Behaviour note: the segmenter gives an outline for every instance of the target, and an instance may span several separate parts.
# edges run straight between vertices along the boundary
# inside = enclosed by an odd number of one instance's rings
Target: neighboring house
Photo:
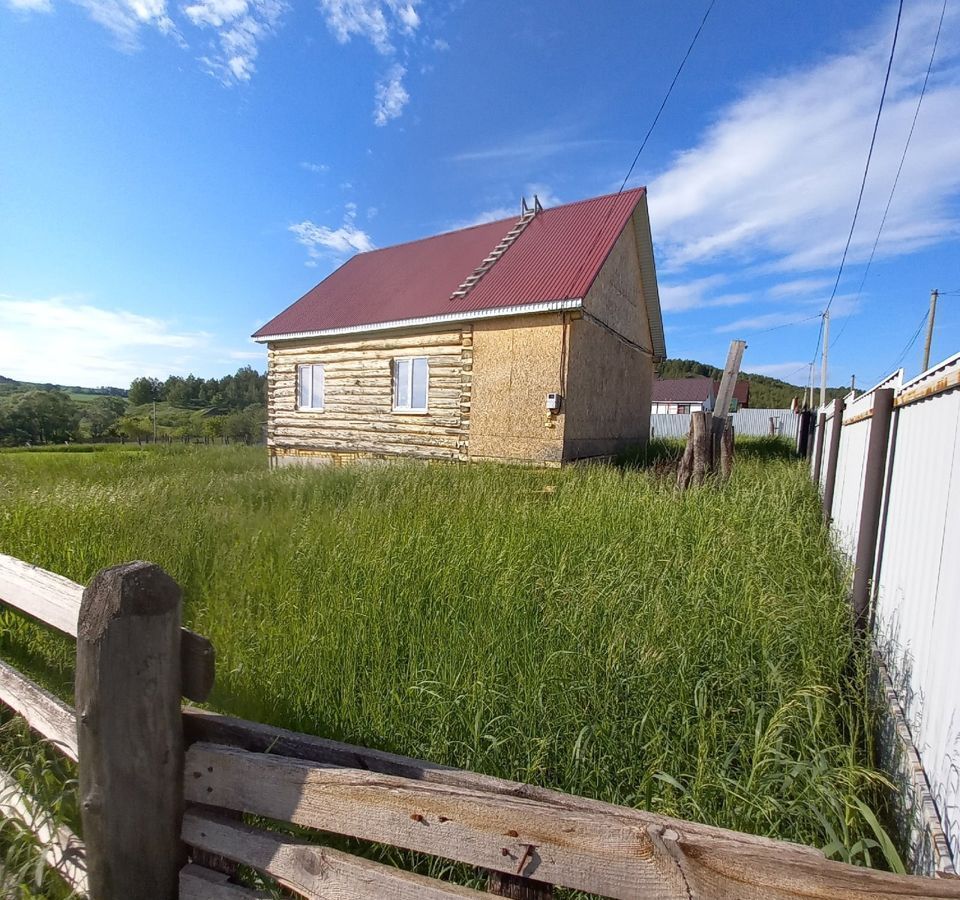
[[[683,414],[705,410],[712,411],[719,391],[719,382],[706,377],[690,377],[692,378],[654,380],[652,394],[652,413]],[[734,412],[740,409],[749,407],[749,382],[745,380],[738,380],[735,386],[730,411]]]
[[[641,188],[543,210],[538,203],[518,218],[497,221],[354,256],[252,337],[268,346],[268,445],[272,464],[409,457],[454,460],[510,460],[552,465],[579,458],[607,455],[648,440],[653,364],[666,356],[645,190]]]

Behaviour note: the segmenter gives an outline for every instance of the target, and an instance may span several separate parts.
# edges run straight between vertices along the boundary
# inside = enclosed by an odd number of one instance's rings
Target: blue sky
[[[537,192],[545,206],[617,190],[706,7],[706,2],[434,2],[430,0],[185,0],[0,0],[0,375],[65,383],[126,385],[136,374],[222,374],[244,364],[265,367],[265,352],[247,336],[355,252],[517,212],[520,196]],[[871,2],[719,0],[629,183],[648,185],[669,355],[722,364],[731,337],[748,340],[743,368],[802,382],[817,339],[818,314],[829,297],[853,214],[890,45],[897,5]],[[960,5],[948,7],[931,79],[873,265],[858,291],[917,103],[943,2],[906,0],[893,72],[858,227],[833,309],[830,383],[873,382],[894,365],[925,314],[930,289],[960,290]],[[960,350],[960,295],[941,300],[933,358]],[[903,360],[909,376],[919,369],[922,336]]]

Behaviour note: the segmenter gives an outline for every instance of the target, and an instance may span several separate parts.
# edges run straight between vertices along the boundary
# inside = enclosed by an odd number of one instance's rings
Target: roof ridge
[[[393,249],[472,230],[489,226],[495,224],[516,221],[512,216],[508,216],[487,221],[426,235],[368,250],[355,253],[350,259],[385,250]],[[620,195],[647,191],[644,185],[622,191],[591,197],[587,197],[543,208],[542,214],[569,207],[615,197]]]

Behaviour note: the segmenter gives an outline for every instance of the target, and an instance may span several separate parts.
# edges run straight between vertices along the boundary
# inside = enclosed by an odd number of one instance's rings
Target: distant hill
[[[740,377],[750,382],[750,407],[768,409],[790,408],[792,398],[802,396],[804,388],[772,377],[742,372]],[[693,360],[669,359],[662,363],[658,371],[659,377],[666,379],[677,379],[686,377],[703,376],[719,380],[723,373],[722,369]],[[849,391],[849,387],[837,387],[827,389],[827,398],[831,400],[845,396]],[[815,391],[815,402],[819,402],[819,393]]]
[[[5,394],[18,393],[31,390],[58,390],[66,393],[76,400],[82,400],[98,396],[114,396],[124,398],[128,395],[127,389],[115,387],[105,386],[95,388],[76,386],[69,386],[50,383],[38,383],[21,381],[0,375],[0,395]]]

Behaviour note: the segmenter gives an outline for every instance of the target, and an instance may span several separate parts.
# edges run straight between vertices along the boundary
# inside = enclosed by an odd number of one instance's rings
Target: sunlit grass
[[[141,557],[162,565],[184,586],[186,622],[213,640],[219,656],[214,706],[253,719],[695,820],[825,847],[838,858],[877,863],[876,841],[863,809],[877,806],[877,779],[869,768],[871,723],[864,654],[854,644],[841,576],[835,567],[813,489],[802,467],[766,441],[742,447],[732,482],[677,495],[670,480],[643,469],[591,466],[548,471],[491,466],[393,466],[386,468],[268,471],[262,448],[159,448],[144,452],[0,454],[0,550],[86,583],[98,568]],[[2,649],[60,691],[69,691],[71,650],[8,613],[2,617]]]

